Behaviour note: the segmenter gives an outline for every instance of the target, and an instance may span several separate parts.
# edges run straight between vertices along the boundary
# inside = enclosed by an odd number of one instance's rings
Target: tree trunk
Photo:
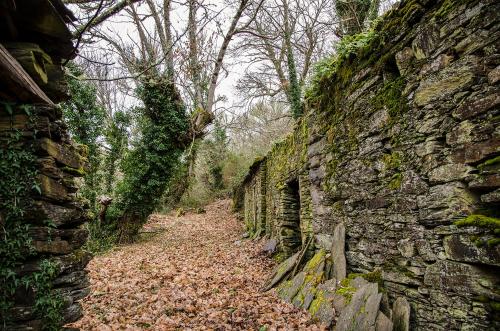
[[[299,118],[303,113],[301,101],[301,92],[297,76],[297,72],[296,67],[291,40],[291,36],[292,32],[290,26],[289,9],[287,1],[283,0],[284,10],[285,43],[287,59],[287,63],[289,76],[289,91],[291,106],[292,114],[295,119]]]
[[[107,224],[106,220],[106,216],[107,210],[113,199],[109,197],[100,197],[99,200],[99,202],[101,206],[99,215],[99,219],[100,225],[105,225]]]

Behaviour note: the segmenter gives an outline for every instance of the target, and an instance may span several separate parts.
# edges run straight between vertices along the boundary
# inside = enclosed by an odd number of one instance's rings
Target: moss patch
[[[381,271],[379,270],[375,270],[375,271],[368,273],[352,273],[348,275],[346,279],[351,280],[356,279],[354,278],[360,277],[364,279],[369,282],[376,283],[379,285],[379,289],[382,289],[384,284],[383,285],[383,280]]]
[[[407,112],[408,108],[407,99],[403,97],[402,92],[406,84],[404,78],[399,77],[386,83],[373,99],[373,104],[376,109],[381,109],[385,107],[388,111],[392,122],[398,120],[401,115]]]
[[[392,176],[391,180],[388,185],[389,188],[394,190],[399,188],[401,187],[402,179],[403,177],[401,173],[397,173]]]
[[[74,168],[66,166],[61,168],[63,171],[76,176],[85,176],[86,173],[83,167],[78,168]]]
[[[461,227],[473,226],[485,229],[489,231],[493,232],[494,238],[484,239],[480,238],[477,236],[471,236],[471,239],[477,247],[481,247],[485,245],[488,247],[495,247],[500,244],[500,219],[498,218],[477,214],[473,214],[465,218],[454,223],[456,226]]]
[[[351,300],[353,295],[356,291],[356,289],[355,288],[348,285],[349,284],[348,282],[346,286],[344,282],[344,286],[342,283],[341,286],[335,292],[335,293],[343,296],[346,300],[346,304],[349,304]]]
[[[494,231],[495,234],[500,234],[500,218],[491,217],[483,215],[476,214],[472,214],[461,220],[456,221],[454,224],[459,227],[474,226]]]
[[[323,261],[326,254],[325,250],[321,249],[318,253],[315,254],[313,258],[309,260],[305,268],[304,267],[304,271],[310,271],[315,270],[318,265]]]
[[[318,311],[321,306],[326,300],[323,291],[318,291],[317,290],[315,299],[312,302],[309,308],[309,312],[314,316]]]

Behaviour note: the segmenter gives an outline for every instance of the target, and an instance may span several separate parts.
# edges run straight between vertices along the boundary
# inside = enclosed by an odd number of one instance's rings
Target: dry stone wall
[[[347,274],[380,274],[387,300],[381,299],[380,308],[390,320],[396,300],[407,300],[410,308],[410,330],[491,330],[500,328],[500,247],[499,243],[500,221],[500,4],[494,0],[442,1],[402,1],[379,22],[373,31],[362,37],[360,49],[330,64],[331,72],[319,77],[306,98],[307,114],[297,123],[293,134],[275,146],[265,158],[256,163],[246,182],[265,178],[266,190],[245,192],[245,200],[265,198],[265,226],[267,235],[277,239],[287,257],[304,247],[313,233],[315,254],[324,249],[327,256],[335,256],[335,228],[341,223],[345,228],[345,254]],[[301,247],[287,249],[283,197],[290,181],[299,182]],[[334,274],[324,266],[314,291]],[[245,215],[254,207],[245,203]]]
[[[90,292],[89,282],[85,268],[91,257],[82,248],[87,238],[87,231],[82,225],[88,221],[87,208],[77,197],[77,177],[84,176],[87,166],[87,147],[72,142],[62,118],[62,110],[55,105],[70,98],[62,64],[76,55],[72,40],[73,36],[67,25],[77,19],[60,1],[40,0],[36,1],[11,1],[2,4],[0,27],[0,146],[1,161],[0,180],[0,330],[60,330],[64,324],[75,321],[81,317],[82,311],[79,301]]]
[[[14,115],[2,112],[0,116],[0,137],[1,147],[5,148],[5,140],[15,131],[24,137],[21,142],[26,150],[32,151],[36,159],[37,181],[40,191],[32,191],[32,202],[24,213],[23,224],[28,227],[33,252],[26,254],[26,258],[16,271],[18,279],[40,272],[43,264],[48,261],[56,268],[55,273],[47,280],[52,287],[51,291],[59,303],[62,323],[73,322],[81,317],[82,311],[78,301],[90,293],[89,283],[85,267],[92,257],[81,249],[87,238],[87,231],[80,226],[88,220],[85,208],[75,195],[76,190],[75,178],[84,175],[86,163],[86,152],[84,147],[73,144],[61,119],[61,112],[59,108],[44,106],[31,106],[30,115],[26,116],[22,109],[14,109]],[[38,330],[47,326],[35,305],[38,299],[36,291],[31,287],[19,286],[12,300],[12,305],[1,323],[6,323],[6,330]]]

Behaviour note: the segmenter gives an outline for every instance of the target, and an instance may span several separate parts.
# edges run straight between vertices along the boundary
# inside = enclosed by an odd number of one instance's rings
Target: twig
[[[90,25],[96,18],[99,14],[103,7],[104,1],[105,0],[101,0],[98,7],[96,12],[93,17],[89,20],[81,31],[79,35],[76,43],[71,53],[74,54],[77,50],[79,46],[84,33],[85,33],[87,29]],[[66,65],[70,60],[70,58],[69,58],[64,62],[63,66],[67,66]]]

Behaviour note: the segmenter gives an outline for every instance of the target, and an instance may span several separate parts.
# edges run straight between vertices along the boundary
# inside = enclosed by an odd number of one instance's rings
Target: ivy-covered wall
[[[84,175],[86,167],[86,149],[81,145],[75,145],[71,140],[61,119],[61,110],[55,107],[1,103],[0,122],[1,185],[0,194],[0,219],[2,240],[0,244],[0,276],[2,283],[0,306],[1,324],[8,330],[57,330],[63,324],[77,320],[82,314],[79,300],[89,294],[90,289],[85,266],[90,261],[90,255],[81,249],[87,238],[87,230],[79,226],[88,220],[84,205],[75,198],[76,191],[75,178]]]
[[[370,31],[348,39],[339,48],[339,54],[323,61],[306,95],[306,115],[297,124],[293,134],[273,148],[266,158],[266,226],[268,233],[279,240],[282,222],[281,193],[288,181],[297,179],[300,185],[302,238],[312,231],[316,249],[331,250],[334,245],[334,230],[339,223],[345,227],[345,253],[348,273],[368,273],[379,270],[391,305],[398,297],[405,297],[411,305],[411,330],[482,330],[499,328],[500,290],[500,158],[500,4],[495,0],[425,1],[406,0],[388,13]],[[249,177],[262,176],[257,171]]]

